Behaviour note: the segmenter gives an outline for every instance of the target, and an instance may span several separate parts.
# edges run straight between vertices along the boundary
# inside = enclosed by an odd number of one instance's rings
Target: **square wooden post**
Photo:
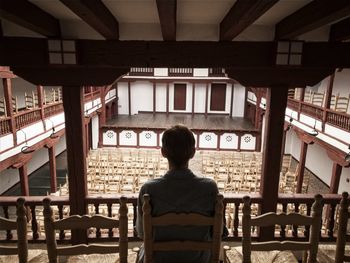
[[[266,96],[267,102],[265,129],[265,136],[263,150],[262,172],[261,179],[261,186],[260,191],[262,198],[261,213],[275,212],[277,204],[279,188],[279,184],[280,166],[284,123],[286,104],[287,106],[287,99],[288,87],[282,86],[278,87],[268,88]],[[260,240],[272,240],[274,237],[274,225],[273,227],[260,228]]]
[[[302,141],[301,149],[300,152],[299,165],[297,177],[297,182],[296,193],[301,193],[302,191],[303,180],[304,178],[305,166],[307,151],[308,145],[306,142]]]
[[[21,190],[21,195],[24,196],[30,196],[29,191],[28,176],[27,165],[25,162],[23,165],[19,167],[19,174]]]
[[[51,193],[55,193],[57,190],[57,179],[56,164],[55,145],[52,145],[52,146],[48,148],[49,157],[49,161],[50,179],[50,191]]]
[[[83,87],[72,86],[63,86],[63,102],[65,117],[65,123],[67,152],[68,174],[69,189],[70,211],[72,215],[76,214],[83,215],[87,213],[87,205],[85,201],[85,198],[87,194],[87,177],[85,153],[85,141],[86,136],[84,126],[84,92]],[[75,230],[77,231],[72,231],[72,243],[74,244],[87,242],[87,235],[86,231]]]

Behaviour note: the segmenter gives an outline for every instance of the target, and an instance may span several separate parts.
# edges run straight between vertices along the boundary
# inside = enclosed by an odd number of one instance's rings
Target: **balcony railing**
[[[331,110],[326,110],[326,122],[333,125],[348,131],[350,131],[350,115],[344,113],[336,112],[335,112]]]
[[[241,221],[242,219],[242,198],[246,194],[224,193],[224,201],[226,225],[229,231],[226,241],[241,241],[242,237]],[[43,197],[26,197],[26,206],[30,209],[29,224],[31,230],[29,234],[30,235],[29,242],[33,243],[46,241],[43,228],[42,201]],[[323,196],[325,207],[323,217],[323,227],[321,233],[321,241],[326,242],[330,242],[335,241],[336,219],[336,208],[342,196],[334,194],[326,194]],[[278,200],[278,206],[277,210],[280,212],[295,212],[310,215],[311,207],[314,200],[314,196],[310,194],[280,194]],[[89,207],[90,214],[103,214],[112,218],[115,213],[115,209],[119,204],[120,196],[103,195],[101,196],[87,196],[85,200]],[[308,228],[302,228],[302,226],[279,226],[275,231],[275,238],[282,240],[305,240],[308,235]],[[126,195],[129,209],[129,226],[128,233],[130,241],[138,240],[135,230],[137,210],[137,194]],[[56,219],[61,219],[69,216],[69,202],[68,197],[58,197],[52,196],[52,205],[55,212]],[[11,219],[15,218],[16,197],[0,197],[0,204],[2,216]],[[103,232],[98,229],[89,232],[89,241],[110,241],[118,239],[117,235],[110,230]],[[252,214],[258,215],[259,207],[264,201],[259,194],[250,194],[252,203]],[[70,242],[70,236],[69,232],[61,231],[58,236],[59,242],[64,243]],[[7,231],[6,236],[0,240],[0,242],[15,242],[16,238],[11,231]],[[255,240],[259,237],[259,231],[255,230],[253,236]]]
[[[32,110],[28,110],[22,111],[15,115],[15,124],[17,129],[21,129],[23,127],[27,126],[40,120],[41,120],[41,110],[39,109],[30,109]]]
[[[0,135],[4,135],[6,134],[11,133],[11,118],[9,117],[1,117],[0,120]]]
[[[142,67],[134,67],[130,68],[130,70],[129,75],[134,76],[153,76],[154,74],[154,68]]]
[[[169,71],[168,72],[169,76],[193,76],[193,68],[169,68]]]
[[[63,112],[63,103],[60,102],[60,103],[53,104],[49,105],[45,105],[44,108],[44,114],[45,118],[58,114],[62,112]]]

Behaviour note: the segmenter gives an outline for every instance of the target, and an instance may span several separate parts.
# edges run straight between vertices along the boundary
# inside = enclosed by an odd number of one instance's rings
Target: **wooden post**
[[[21,189],[21,195],[24,196],[30,196],[29,191],[28,176],[27,165],[26,163],[19,167],[19,173]]]
[[[38,104],[38,106],[40,110],[41,119],[43,120],[45,119],[44,112],[44,101],[43,90],[43,86],[39,85],[37,87]],[[46,131],[46,125],[45,121],[43,121],[44,128]]]
[[[12,94],[11,79],[7,78],[8,79],[3,79],[3,85],[5,102],[6,112],[8,117],[10,117],[10,128],[13,135],[14,145],[17,145],[16,126],[16,124],[14,116],[14,111],[12,103]]]
[[[325,125],[327,120],[327,113],[326,109],[330,109],[331,100],[332,96],[334,80],[335,76],[335,71],[330,77],[326,92],[325,102],[324,107],[322,119],[322,131],[326,130],[325,129]]]
[[[332,174],[330,186],[330,190],[329,193],[332,194],[337,194],[338,192],[339,184],[342,170],[342,166],[335,162],[333,162]]]
[[[308,145],[307,143],[302,141],[301,149],[300,152],[299,165],[297,177],[297,182],[296,193],[300,193],[302,192],[302,188],[304,175],[306,158]]]
[[[232,116],[233,114],[233,108],[234,94],[234,83],[232,83],[231,88],[231,95],[230,110],[230,118],[234,117]]]
[[[116,108],[115,115],[118,116],[119,114],[119,104],[118,89],[118,83],[119,82],[115,83],[114,88],[115,86],[116,98]]]
[[[169,82],[167,82],[166,85],[166,114],[168,117],[169,111]]]
[[[267,102],[265,130],[265,135],[263,153],[261,184],[260,192],[262,197],[261,213],[274,212],[276,211],[279,187],[279,179],[283,131],[284,125],[285,111],[287,103],[287,99],[288,87],[280,87],[268,88],[266,96]],[[260,233],[260,240],[272,240],[274,237],[274,226],[272,227],[261,228]]]
[[[85,153],[85,149],[84,145],[86,136],[84,126],[84,96],[82,87],[75,87],[63,86],[63,102],[65,117],[65,123],[67,152],[68,174],[69,189],[70,211],[71,215],[77,214],[79,215],[83,215],[87,213],[87,206],[85,200],[87,193],[87,178]],[[87,242],[87,235],[86,231],[76,230],[72,232],[72,243],[74,244]]]
[[[99,136],[98,147],[102,147],[103,143],[103,135],[102,126],[105,125],[106,121],[106,111],[105,98],[104,87],[101,87],[100,90],[101,107],[101,111],[99,115]],[[117,107],[118,109],[118,104]]]
[[[21,197],[17,199],[17,209],[16,213],[17,217],[16,223],[17,221],[17,233],[18,243],[17,241],[18,251],[19,263],[26,263],[28,259],[28,252],[27,231],[27,224],[26,209],[24,206],[25,202],[24,198]]]
[[[209,84],[207,81],[206,86],[205,101],[205,117],[207,117],[208,111],[208,98],[209,88]]]
[[[260,118],[261,114],[261,107],[260,109],[261,100],[262,96],[261,96],[260,92],[257,92],[256,111],[255,109],[255,128],[258,129],[259,127]]]
[[[192,116],[194,115],[195,109],[195,82],[193,82],[192,85]]]
[[[55,193],[57,190],[57,181],[56,164],[55,145],[52,145],[52,146],[48,148],[49,158],[50,179],[50,191],[51,193]]]
[[[129,80],[128,82],[128,113],[130,117],[131,114],[131,85]]]
[[[157,82],[153,81],[153,115],[155,114],[156,110],[156,83]]]

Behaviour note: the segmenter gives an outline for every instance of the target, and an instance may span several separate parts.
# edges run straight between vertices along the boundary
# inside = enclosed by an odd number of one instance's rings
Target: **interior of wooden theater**
[[[266,1],[230,0],[85,0],[58,0],[0,0],[0,164],[0,262],[58,262],[112,262],[138,262],[142,242],[136,230],[139,191],[146,182],[163,176],[169,169],[168,160],[160,154],[164,130],[178,124],[186,125],[194,135],[196,152],[188,166],[197,176],[214,180],[221,194],[216,201],[214,217],[204,218],[192,213],[182,217],[144,217],[144,228],[151,234],[145,238],[145,262],[152,262],[153,250],[195,249],[211,251],[211,262],[347,262],[350,258],[350,226],[349,222],[350,160],[350,2],[345,0],[270,0]],[[211,224],[215,233],[210,241],[200,242],[177,240],[157,243],[152,237],[152,224],[174,224],[181,219],[188,225]],[[220,238],[223,223],[229,234]],[[152,211],[152,196],[150,204],[144,205],[144,211]]]

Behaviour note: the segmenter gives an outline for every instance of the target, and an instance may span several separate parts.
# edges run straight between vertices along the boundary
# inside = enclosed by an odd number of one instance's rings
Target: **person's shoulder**
[[[143,192],[147,189],[151,188],[158,185],[162,183],[163,179],[161,176],[160,178],[156,178],[148,180],[148,181],[143,184],[140,191]]]
[[[212,179],[203,177],[195,176],[195,180],[197,180],[200,184],[207,185],[205,186],[210,187],[217,188],[217,186],[216,182]]]

